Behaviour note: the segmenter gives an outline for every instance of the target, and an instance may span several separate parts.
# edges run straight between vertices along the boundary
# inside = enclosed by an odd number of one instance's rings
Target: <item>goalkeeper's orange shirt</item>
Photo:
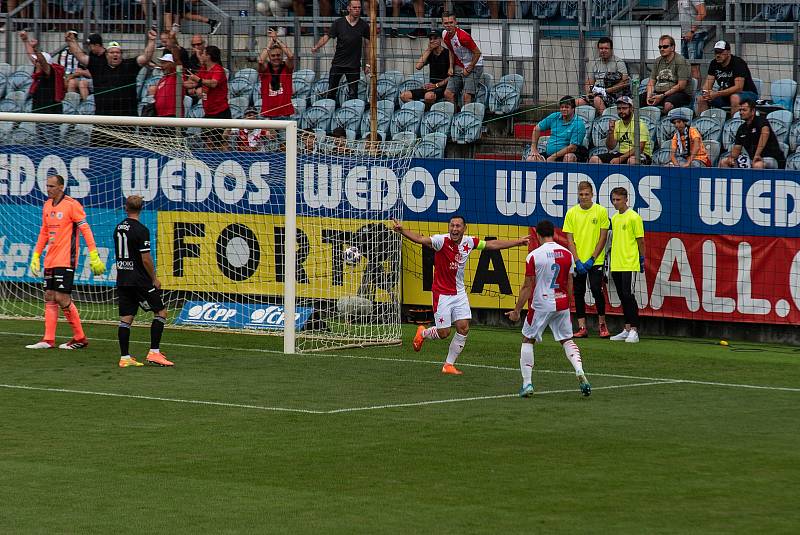
[[[44,204],[43,213],[43,222],[35,250],[40,253],[47,248],[44,264],[44,268],[67,267],[76,268],[79,255],[79,242],[78,231],[82,233],[89,249],[93,251],[96,247],[94,238],[86,221],[86,215],[80,202],[66,195],[55,205],[51,198]]]

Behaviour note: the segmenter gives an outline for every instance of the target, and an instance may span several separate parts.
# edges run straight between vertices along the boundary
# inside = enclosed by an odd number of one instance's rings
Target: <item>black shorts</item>
[[[577,162],[586,162],[588,159],[588,149],[582,145],[578,145],[574,152]],[[559,157],[556,161],[562,162],[564,157]],[[542,155],[546,160],[548,156],[545,152]]]
[[[606,153],[597,154],[597,156],[601,161],[601,162],[606,164],[610,163],[612,159],[619,157],[623,153],[617,152],[608,152]],[[652,158],[646,154],[642,153],[640,155],[642,165],[648,165],[652,164]]]
[[[212,143],[216,145],[222,145],[225,140],[225,129],[210,128],[212,129],[204,128],[201,132],[201,138],[204,143]],[[232,119],[231,109],[229,108],[219,114],[211,115],[206,115],[205,118],[212,119]]]
[[[44,271],[44,278],[45,290],[52,290],[60,293],[71,294],[73,289],[74,269],[70,268],[46,268]]]
[[[422,88],[413,89],[410,91],[412,95],[412,100],[420,100],[424,99],[425,94],[429,92],[433,92],[436,96],[436,101],[438,102],[443,98],[446,87],[440,87],[429,90]]]
[[[119,316],[135,316],[139,308],[145,311],[149,311],[157,313],[165,309],[162,299],[160,290],[154,287],[148,288],[133,286],[122,286],[117,288],[119,304]]]

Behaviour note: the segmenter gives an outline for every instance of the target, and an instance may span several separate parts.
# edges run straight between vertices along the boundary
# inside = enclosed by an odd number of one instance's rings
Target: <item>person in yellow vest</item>
[[[587,279],[593,296],[598,316],[600,338],[610,337],[605,318],[605,299],[602,287],[606,244],[609,226],[609,220],[606,208],[593,202],[593,187],[590,181],[581,181],[578,186],[579,203],[568,210],[564,220],[563,231],[566,235],[569,249],[575,259],[574,294],[578,331],[573,335],[577,338],[588,337],[585,296]]]
[[[609,339],[616,341],[624,341],[630,343],[639,343],[638,324],[638,306],[633,291],[636,273],[644,273],[645,257],[645,248],[643,222],[641,216],[628,206],[628,191],[622,187],[616,187],[611,192],[611,201],[617,212],[611,219],[612,241],[610,256],[610,270],[613,281],[622,304],[625,322],[624,330]]]

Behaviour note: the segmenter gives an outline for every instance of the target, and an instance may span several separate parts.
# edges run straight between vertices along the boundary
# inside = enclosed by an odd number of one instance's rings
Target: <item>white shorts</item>
[[[434,297],[434,319],[436,328],[447,328],[451,326],[453,322],[464,319],[471,320],[471,309],[466,293],[454,295],[440,295]]]
[[[523,325],[522,334],[525,338],[532,339],[541,342],[544,329],[549,326],[553,334],[555,340],[559,342],[573,337],[573,332],[570,314],[570,310],[559,310],[561,311],[539,312],[534,312],[533,317],[529,324],[527,316]]]

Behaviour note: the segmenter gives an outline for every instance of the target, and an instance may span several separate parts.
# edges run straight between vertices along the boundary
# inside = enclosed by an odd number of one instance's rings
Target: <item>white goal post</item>
[[[386,226],[387,219],[402,216],[402,201],[396,193],[399,181],[408,167],[413,147],[404,143],[333,139],[320,132],[300,132],[295,121],[137,117],[0,113],[0,182],[0,223],[9,230],[0,235],[0,254],[6,265],[0,277],[0,316],[41,317],[41,291],[26,266],[41,223],[41,207],[46,198],[44,182],[50,174],[64,175],[67,194],[82,202],[100,249],[122,217],[123,198],[132,193],[142,194],[148,214],[142,220],[151,230],[156,262],[173,325],[283,335],[285,353],[399,342],[400,285],[400,241]],[[109,272],[97,278],[87,271],[83,248],[76,271],[75,299],[87,321],[115,320],[113,244],[104,250]]]

